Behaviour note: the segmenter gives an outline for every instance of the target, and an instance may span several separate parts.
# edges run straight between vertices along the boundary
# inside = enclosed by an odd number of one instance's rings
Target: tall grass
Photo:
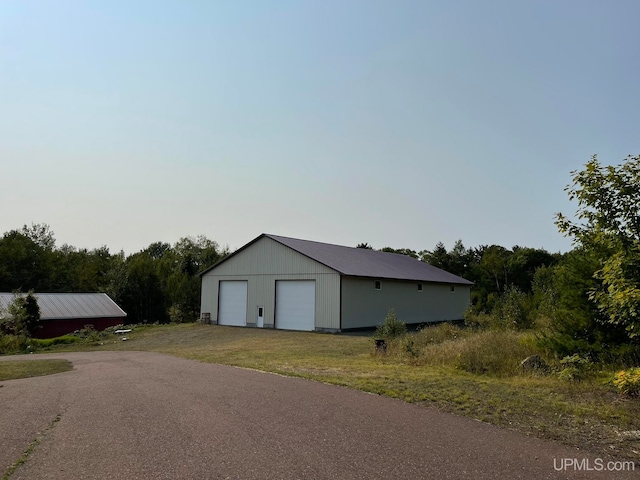
[[[475,374],[486,374],[498,376],[507,376],[517,374],[521,371],[520,364],[528,356],[539,353],[529,340],[527,334],[513,331],[475,331],[449,324],[442,324],[422,329],[415,333],[408,333],[391,341],[389,348],[389,354],[392,358],[416,365],[429,366],[453,366],[460,370]]]
[[[467,372],[477,374],[490,374],[500,376],[509,376],[521,372],[520,364],[525,358],[538,352],[525,344],[521,335],[511,331],[503,331],[501,332],[480,332],[466,339],[458,345],[458,355],[455,361],[456,367]]]
[[[392,338],[400,336],[406,334],[407,330],[406,324],[398,318],[396,314],[394,309],[390,309],[384,320],[382,324],[377,327],[375,333],[376,337],[383,338]]]

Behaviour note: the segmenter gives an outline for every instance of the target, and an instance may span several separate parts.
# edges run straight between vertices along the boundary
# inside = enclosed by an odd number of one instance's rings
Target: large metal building
[[[472,282],[405,255],[335,245],[266,234],[262,234],[202,273],[201,318],[203,322],[223,325],[264,327],[293,330],[338,332],[348,330],[374,327],[382,323],[389,310],[393,308],[400,319],[408,324],[460,320],[470,301],[470,289]]]

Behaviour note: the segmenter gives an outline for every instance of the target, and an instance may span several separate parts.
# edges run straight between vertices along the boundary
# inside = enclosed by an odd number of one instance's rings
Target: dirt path
[[[19,479],[446,479],[639,478],[640,466],[633,472],[607,472],[608,464],[583,451],[505,431],[479,422],[386,398],[331,385],[248,370],[196,362],[159,354],[139,352],[94,352],[24,356],[18,358],[65,358],[74,362],[74,371],[49,376],[0,382],[0,475],[23,454],[34,439],[39,439],[25,463],[16,469],[10,480]],[[584,463],[564,469],[566,458]]]

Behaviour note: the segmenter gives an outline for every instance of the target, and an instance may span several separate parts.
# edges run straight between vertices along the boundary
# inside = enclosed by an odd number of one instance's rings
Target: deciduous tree
[[[0,333],[11,335],[23,335],[29,337],[33,336],[40,327],[40,309],[36,298],[32,290],[26,296],[18,292],[14,294],[14,298],[8,308],[8,310],[0,322]]]
[[[556,224],[561,232],[573,238],[575,244],[584,248],[597,257],[601,266],[594,274],[597,284],[588,294],[610,323],[624,326],[631,337],[640,336],[640,156],[630,156],[619,166],[602,166],[594,155],[583,170],[572,172],[573,184],[566,187],[570,200],[577,200],[578,204],[575,221],[557,213]]]

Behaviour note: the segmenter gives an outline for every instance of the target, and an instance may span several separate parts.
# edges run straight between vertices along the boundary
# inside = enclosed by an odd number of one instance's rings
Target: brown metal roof
[[[465,285],[472,285],[473,283],[463,278],[406,255],[378,251],[374,250],[350,247],[266,234],[262,234],[255,239],[215,265],[201,273],[201,275],[211,270],[227,259],[243,250],[260,239],[266,237],[290,248],[334,270],[342,275],[349,276],[404,280]]]
[[[105,293],[35,293],[41,313],[41,320],[69,319],[74,318],[101,318],[126,317],[127,314]],[[0,310],[5,312],[14,299],[14,294],[10,293],[0,293]]]

